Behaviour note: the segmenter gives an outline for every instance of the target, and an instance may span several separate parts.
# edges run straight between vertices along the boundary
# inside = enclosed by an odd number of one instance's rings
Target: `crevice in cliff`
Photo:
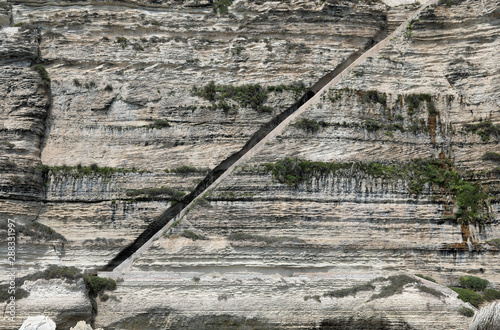
[[[387,21],[383,26],[370,41],[365,44],[363,48],[353,53],[333,70],[324,76],[309,89],[305,93],[297,102],[265,124],[256,132],[252,136],[240,151],[233,154],[223,161],[208,174],[189,195],[185,196],[180,202],[168,209],[148,226],[142,234],[129,246],[124,249],[105,266],[102,270],[107,271],[111,271],[127,259],[155,235],[173,218],[180,214],[182,210],[192,202],[223,174],[229,168],[268,135],[281,123],[308,101],[334,78],[347,68],[364,53],[381,40],[383,40],[387,34]]]
[[[53,104],[53,100],[49,76],[47,72],[44,67],[39,64],[43,62],[42,59],[40,47],[42,40],[41,28],[35,29],[37,44],[37,56],[31,64],[32,69],[36,67],[41,77],[44,82],[44,90],[47,96],[48,100],[48,104],[43,121],[43,132],[40,138],[38,147],[39,151],[40,164],[42,164],[42,152],[46,145],[48,138],[50,130],[50,119],[52,111]],[[47,195],[47,186],[43,183],[45,183],[45,179],[42,173],[43,192],[42,199],[46,201]],[[42,72],[39,68],[43,68]]]

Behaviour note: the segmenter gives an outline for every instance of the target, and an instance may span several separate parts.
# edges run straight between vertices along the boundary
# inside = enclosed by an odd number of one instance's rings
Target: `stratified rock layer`
[[[499,284],[498,247],[486,242],[499,237],[499,180],[494,161],[480,159],[487,152],[498,152],[498,133],[472,132],[465,124],[490,123],[497,126],[500,119],[498,79],[498,1],[452,1],[427,9],[404,33],[345,77],[304,113],[301,119],[316,120],[317,130],[303,130],[295,122],[194,206],[182,221],[141,255],[120,275],[124,280],[108,299],[98,299],[97,327],[125,329],[315,328],[320,329],[374,328],[387,329],[468,329],[468,320],[457,311],[464,306],[455,293],[438,285],[411,281],[387,297],[378,298],[390,281],[376,278],[400,274],[424,273],[447,285],[457,285],[458,276],[472,273]],[[36,221],[55,229],[56,235],[39,238],[20,233],[17,255],[20,275],[57,263],[91,270],[104,265],[133,240],[183,193],[188,193],[202,180],[204,173],[241,148],[258,128],[295,102],[307,88],[358,50],[365,48],[398,26],[413,8],[337,1],[235,1],[227,15],[215,15],[207,1],[73,3],[18,1],[3,15],[22,26],[3,30],[0,84],[5,92],[1,132],[0,215],[22,225]],[[451,194],[427,183],[418,195],[409,191],[407,181],[376,178],[365,173],[347,170],[307,181],[293,187],[278,182],[260,166],[291,156],[320,162],[387,161],[406,162],[415,158],[450,159],[460,171],[475,170],[471,177],[488,191],[490,223],[462,226],[450,217],[458,208]],[[46,309],[71,326],[79,319],[90,319],[90,306],[82,287],[72,289],[67,307],[60,306],[62,291],[45,282],[24,285],[31,295],[19,301],[18,327],[27,315]],[[243,102],[240,95],[223,95],[228,86],[244,86],[250,84],[267,95],[259,105]],[[327,293],[369,284],[374,288],[339,297]],[[41,76],[29,66],[42,61],[51,80],[49,90]],[[433,101],[411,106],[408,95],[424,94]],[[204,89],[213,80],[215,97]],[[185,164],[194,167],[187,171],[178,169]]]

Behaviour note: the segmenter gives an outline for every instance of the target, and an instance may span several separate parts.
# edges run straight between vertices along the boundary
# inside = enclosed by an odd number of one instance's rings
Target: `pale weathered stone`
[[[42,315],[38,316],[34,316],[30,317],[25,321],[23,323],[19,329],[20,330],[54,330],[56,329],[56,325],[51,319],[46,316]]]
[[[485,152],[498,152],[498,135],[484,142],[480,135],[463,130],[465,124],[500,120],[498,57],[498,1],[452,1],[427,8],[407,30],[352,71],[298,117],[330,123],[316,132],[304,132],[291,124],[197,204],[175,228],[157,240],[115,278],[124,278],[107,300],[98,298],[97,326],[128,329],[219,329],[223,325],[254,328],[298,328],[467,329],[469,320],[457,312],[466,305],[453,292],[440,285],[413,282],[385,299],[373,299],[388,282],[373,282],[374,289],[339,298],[323,296],[330,291],[365,284],[385,275],[425,273],[444,285],[457,285],[459,276],[470,273],[489,279],[493,286],[500,284],[498,248],[486,241],[499,237],[498,176],[486,173],[498,164],[480,159]],[[133,200],[131,190],[167,187],[189,194],[205,175],[164,172],[185,165],[210,169],[241,148],[255,131],[295,101],[300,93],[270,91],[265,104],[272,112],[260,112],[227,99],[230,110],[208,108],[214,104],[191,91],[213,81],[218,85],[260,84],[265,87],[303,82],[308,87],[358,50],[396,29],[416,7],[405,1],[384,1],[388,4],[344,1],[234,1],[227,15],[215,15],[208,1],[157,1],[79,2],[26,0],[13,2],[13,9],[0,10],[0,23],[30,23],[0,30],[0,216],[22,225],[36,221],[52,228],[66,239],[37,239],[18,233],[17,265],[20,276],[44,269],[52,263],[91,271],[106,264],[141,233],[153,219],[173,204],[169,199]],[[486,171],[475,176],[491,194],[491,223],[470,226],[469,247],[455,248],[464,241],[461,225],[445,217],[457,209],[452,196],[428,184],[417,197],[408,191],[408,181],[378,179],[352,170],[316,178],[292,188],[274,181],[271,175],[253,168],[286,157],[297,157],[322,162],[407,161],[416,158],[447,157],[462,170]],[[68,283],[62,280],[40,280],[22,285],[31,295],[18,301],[17,327],[30,314],[46,313],[65,329],[94,316],[82,282]],[[138,170],[110,175],[74,175],[54,170],[43,179],[39,164],[54,166],[98,165]],[[432,117],[423,103],[410,115],[408,103],[398,97],[414,93],[429,93],[439,114]],[[42,61],[52,81],[48,90],[40,76],[28,66]],[[259,235],[269,241],[231,241],[232,233]],[[386,105],[365,99],[366,91],[386,93]],[[364,125],[369,118],[384,126],[372,133]],[[156,120],[168,120],[170,127],[152,128]],[[208,240],[192,240],[193,232]],[[0,236],[7,237],[7,228],[1,227]],[[1,245],[0,254],[7,255],[6,245]],[[404,129],[389,129],[396,122]]]
[[[92,330],[92,327],[84,321],[80,321],[73,327],[69,329],[71,330]]]
[[[470,327],[470,330],[494,330],[500,328],[500,302],[495,302],[491,304],[482,308],[475,314]]]

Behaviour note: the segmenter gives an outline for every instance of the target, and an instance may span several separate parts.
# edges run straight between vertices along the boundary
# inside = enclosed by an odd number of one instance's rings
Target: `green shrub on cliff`
[[[488,280],[483,279],[473,276],[464,276],[459,278],[461,288],[470,289],[474,291],[483,291],[488,286],[489,282]]]
[[[371,299],[385,298],[402,292],[405,285],[412,283],[417,283],[416,279],[410,276],[406,275],[397,275],[393,276],[390,276],[386,279],[380,279],[383,280],[389,280],[389,284],[381,288],[381,290],[379,293],[372,296]]]
[[[232,3],[234,1],[230,0],[213,0],[212,2],[212,6],[214,13],[218,13],[222,15],[226,14],[228,12],[228,8]]]
[[[117,285],[115,280],[91,275],[84,276],[84,281],[89,299],[91,303],[92,307],[92,320],[94,320],[98,312],[98,307],[96,299],[99,295],[102,298],[104,291],[112,291],[116,289]],[[105,297],[103,301],[107,300]]]
[[[46,86],[50,86],[51,80],[44,66],[40,65],[41,64],[37,64],[32,67],[38,74],[39,74]]]
[[[105,167],[101,167],[94,163],[86,167],[80,164],[73,166],[69,166],[65,165],[57,166],[53,166],[41,165],[37,167],[42,176],[47,177],[50,172],[55,175],[64,176],[71,176],[75,178],[80,178],[84,176],[110,177],[115,174],[136,173],[143,173],[148,171],[143,170],[139,170],[134,167],[130,168],[121,168]]]
[[[486,241],[486,242],[498,248],[500,248],[500,238],[495,238],[497,239],[493,239]]]
[[[422,102],[426,102],[427,104],[428,110],[430,114],[437,114],[434,104],[432,100],[432,96],[429,94],[424,94],[420,93],[422,94],[410,94],[404,97],[408,107],[408,114],[411,115],[415,113],[415,112],[419,107]]]
[[[488,152],[484,154],[481,159],[483,160],[487,160],[491,161],[500,162],[500,153],[490,152]]]
[[[59,240],[64,242],[67,241],[65,237],[57,232],[53,229],[45,225],[38,222],[31,222],[25,225],[18,225],[18,232],[37,240],[43,240],[48,241],[55,240]]]
[[[124,49],[127,47],[128,43],[128,42],[127,38],[123,37],[117,37],[115,41],[115,43],[121,44],[119,45],[121,46],[123,50]]]
[[[94,298],[100,295],[105,291],[112,291],[116,289],[116,281],[112,279],[97,277],[99,276],[95,276],[86,275],[84,278],[84,282],[87,288],[89,296]]]
[[[486,122],[482,122],[474,124],[468,124],[464,125],[464,128],[466,132],[470,132],[478,134],[481,138],[482,141],[485,142],[489,140],[491,136],[495,136],[497,139],[500,138],[500,125],[495,125],[490,121],[484,121]]]
[[[408,163],[386,163],[378,162],[364,163],[360,162],[350,163],[334,163],[316,162],[294,158],[286,158],[273,163],[267,163],[260,165],[263,170],[272,174],[273,178],[279,182],[297,188],[299,184],[308,182],[313,178],[321,178],[343,169],[344,175],[348,175],[345,170],[350,169],[350,173],[364,173],[369,176],[389,180],[405,180],[408,184],[408,190],[413,194],[419,194],[426,183],[434,185],[455,196],[459,207],[456,216],[461,218],[463,223],[489,220],[488,210],[486,206],[486,200],[490,197],[480,184],[464,180],[454,168],[452,162],[433,159],[418,159]]]
[[[371,291],[375,289],[374,285],[370,283],[364,283],[366,284],[357,285],[349,288],[341,289],[333,291],[329,291],[323,294],[324,297],[337,298],[342,298],[351,295],[356,295],[356,293],[363,291]]]
[[[200,89],[196,88],[193,89],[193,94],[206,99],[211,102],[219,102],[214,104],[215,108],[223,109],[225,112],[229,111],[231,107],[226,100],[232,100],[238,103],[242,107],[252,108],[258,112],[272,112],[272,109],[264,105],[265,102],[268,96],[268,90],[258,84],[249,84],[240,86],[222,85],[217,85],[212,81]]]
[[[161,119],[155,119],[153,123],[146,126],[147,127],[154,129],[159,129],[171,127],[171,125],[167,120]]]
[[[424,274],[416,274],[414,275],[419,277],[435,283],[437,283],[437,281],[431,277],[423,275]]]
[[[192,166],[184,165],[170,170],[166,169],[165,172],[168,173],[174,173],[186,175],[189,174],[203,174],[207,173],[211,170],[207,168],[197,168]]]
[[[322,128],[328,127],[329,125],[327,122],[323,121],[318,121],[305,118],[303,118],[295,123],[293,126],[298,129],[300,129],[308,133],[316,133]]]
[[[368,102],[375,103],[379,103],[385,107],[387,104],[387,97],[386,93],[379,93],[378,91],[374,90],[370,90],[362,93],[363,101]]]
[[[36,272],[25,276],[16,278],[15,281],[15,292],[14,296],[16,299],[21,299],[29,296],[29,293],[25,290],[21,288],[25,281],[35,281],[41,279],[49,280],[54,279],[65,279],[71,282],[78,280],[82,277],[80,270],[73,266],[69,267],[65,266],[50,265],[45,270]],[[8,284],[0,285],[0,303],[9,299],[12,294],[8,292],[12,287],[10,283]]]
[[[495,289],[487,289],[483,291],[483,296],[486,301],[500,300],[500,291]]]
[[[469,289],[458,288],[456,287],[451,287],[451,289],[459,294],[457,297],[465,302],[470,302],[474,307],[478,308],[480,304],[484,301],[484,298],[479,294]]]
[[[462,307],[457,311],[462,315],[468,317],[473,317],[475,313],[474,310],[471,309],[466,307]]]
[[[185,193],[169,187],[163,187],[158,188],[146,188],[130,190],[126,192],[127,196],[133,197],[138,200],[160,200],[167,199],[175,201],[181,201]]]

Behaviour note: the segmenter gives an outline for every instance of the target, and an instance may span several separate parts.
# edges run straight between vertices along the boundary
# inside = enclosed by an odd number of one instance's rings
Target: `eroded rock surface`
[[[420,273],[430,275],[444,285],[457,285],[459,275],[480,275],[498,286],[499,191],[498,162],[483,155],[498,151],[500,111],[498,73],[498,0],[447,2],[428,8],[400,35],[328,91],[299,118],[206,196],[167,234],[155,242],[118,276],[124,279],[107,299],[97,298],[96,326],[107,328],[142,329],[298,328],[325,329],[371,328],[390,329],[468,329],[468,319],[457,312],[466,305],[450,290],[418,280],[408,282],[390,296],[378,297],[390,283],[389,276]],[[234,1],[227,14],[215,14],[208,1],[125,1],[111,2],[17,1],[0,9],[1,37],[0,94],[3,114],[0,124],[0,216],[25,227],[40,222],[56,232],[20,232],[17,254],[20,275],[43,269],[51,264],[70,265],[87,271],[103,266],[142,232],[151,221],[196,187],[208,171],[242,147],[260,127],[296,101],[313,84],[355,52],[368,47],[396,28],[416,6],[338,1],[241,1]],[[325,175],[316,175],[296,185],[281,182],[264,167],[287,157],[326,163],[405,163],[417,158],[448,160],[467,182],[481,185],[488,196],[480,211],[485,218],[473,224],[461,224],[456,194],[438,184],[426,182],[418,193],[411,190],[411,180],[378,176],[349,168]],[[67,288],[68,284],[53,280],[24,284],[31,296],[19,300],[18,327],[26,315],[44,309],[69,328],[82,318],[90,322],[92,308],[83,287]],[[359,286],[370,288],[340,297],[330,293]],[[34,67],[37,62],[46,68],[51,83]]]

